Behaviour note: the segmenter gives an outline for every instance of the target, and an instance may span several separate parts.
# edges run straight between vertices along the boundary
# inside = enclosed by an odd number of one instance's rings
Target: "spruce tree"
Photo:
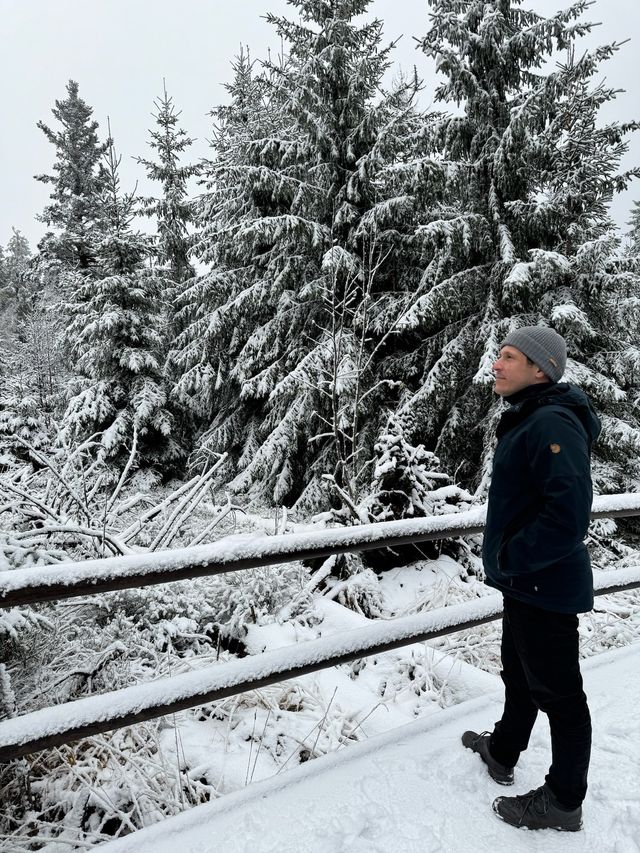
[[[30,450],[16,440],[16,436],[39,451],[50,444],[51,416],[56,407],[60,376],[55,318],[44,303],[40,289],[40,279],[33,267],[30,248],[27,240],[19,230],[13,229],[13,234],[8,243],[3,265],[3,285],[0,291],[0,319],[3,327],[0,343],[0,465],[10,466],[31,460]]]
[[[270,202],[266,192],[261,198],[252,192],[250,177],[252,170],[259,169],[264,158],[259,145],[274,128],[264,103],[265,79],[257,75],[247,53],[243,49],[233,64],[234,80],[225,86],[232,103],[214,109],[211,113],[214,119],[212,159],[203,164],[202,183],[206,190],[196,201],[197,234],[194,241],[197,257],[212,270],[196,278],[182,294],[178,295],[179,321],[185,328],[170,355],[169,365],[179,376],[177,394],[181,401],[189,406],[202,427],[208,427],[215,411],[214,392],[221,387],[221,381],[215,379],[229,369],[232,360],[225,358],[224,348],[217,346],[216,329],[217,309],[228,300],[236,299],[237,309],[231,323],[241,327],[244,314],[242,300],[238,299],[251,275],[255,262],[249,252],[239,250],[237,235],[243,220],[250,222],[257,216],[260,203],[265,211],[277,210],[277,200]]]
[[[12,235],[2,256],[0,287],[0,309],[5,315],[5,331],[8,331],[27,316],[34,303],[36,292],[36,288],[29,274],[29,265],[31,258],[31,253],[28,241],[20,231],[14,228]]]
[[[118,171],[120,161],[111,140],[104,156],[102,189],[97,203],[99,238],[90,248],[95,264],[90,272],[76,272],[75,289],[66,310],[70,318],[66,338],[77,377],[71,385],[71,396],[63,421],[63,432],[70,441],[79,441],[100,432],[100,453],[104,459],[118,466],[127,458],[137,432],[139,462],[148,465],[173,458],[175,451],[171,436],[171,418],[166,408],[160,355],[162,348],[160,301],[160,283],[154,271],[145,264],[151,250],[148,239],[132,229],[136,208],[135,195],[121,192]]]
[[[640,201],[634,201],[634,206],[631,212],[630,219],[627,223],[629,227],[627,253],[634,257],[640,257]]]
[[[55,149],[54,175],[36,175],[36,180],[52,185],[50,201],[39,218],[53,229],[47,232],[39,244],[40,254],[49,262],[57,262],[62,272],[69,270],[86,271],[95,261],[93,250],[98,213],[96,205],[101,183],[99,164],[106,147],[97,139],[98,123],[92,119],[92,110],[80,96],[78,84],[71,79],[67,85],[67,97],[56,101],[52,112],[59,125],[54,131],[41,121],[38,125]]]
[[[216,393],[224,389],[222,379],[232,364],[232,352],[226,354],[215,325],[219,306],[237,297],[238,309],[230,320],[242,333],[244,313],[241,296],[255,261],[248,253],[239,250],[237,234],[242,217],[250,220],[254,209],[248,174],[252,166],[252,156],[259,165],[260,153],[251,147],[253,141],[268,136],[270,122],[263,119],[263,99],[264,79],[255,73],[247,53],[242,52],[233,64],[234,81],[226,86],[232,102],[211,111],[215,121],[212,159],[204,164],[202,182],[206,190],[196,201],[195,209],[197,232],[194,238],[194,250],[201,263],[212,270],[193,278],[176,297],[176,324],[181,330],[170,351],[167,363],[168,374],[176,379],[172,403],[190,412],[200,435],[209,428],[216,413],[225,437],[220,442],[227,449],[242,432],[242,421],[238,411],[221,405]],[[200,441],[201,451],[197,460],[206,464],[207,452]]]
[[[415,233],[433,259],[425,271],[430,288],[404,316],[400,325],[423,336],[419,354],[424,369],[398,412],[414,440],[421,441],[464,479],[483,488],[487,479],[477,477],[481,460],[488,461],[492,422],[500,409],[493,401],[491,365],[506,333],[515,326],[539,323],[553,326],[566,337],[572,357],[565,378],[589,389],[602,413],[621,411],[627,423],[635,423],[627,390],[632,374],[622,365],[629,340],[623,327],[616,323],[617,278],[609,271],[612,245],[608,206],[613,194],[623,189],[638,170],[619,173],[620,158],[626,149],[625,136],[636,124],[598,124],[599,107],[614,97],[616,92],[594,81],[602,62],[612,56],[617,44],[577,54],[575,43],[593,27],[579,20],[589,3],[579,2],[548,18],[524,9],[514,0],[431,0],[430,29],[421,45],[444,78],[436,90],[436,100],[461,107],[461,114],[444,116],[437,124],[436,142],[443,162],[444,187],[439,206]],[[611,448],[618,421],[606,419],[600,451],[619,476],[628,462],[635,472],[636,462],[627,451],[616,457]],[[627,448],[636,441],[636,427],[632,427]],[[551,71],[548,61],[562,57]]]
[[[167,360],[167,355],[175,345],[175,339],[183,328],[178,315],[179,305],[185,285],[195,274],[191,261],[193,237],[188,230],[194,218],[193,203],[188,197],[188,180],[199,173],[199,165],[191,164],[181,165],[180,160],[193,141],[178,124],[180,116],[164,86],[162,95],[155,103],[156,128],[150,131],[150,146],[155,155],[155,159],[136,158],[145,168],[149,179],[160,184],[161,197],[142,199],[141,210],[156,221],[155,251],[156,271],[162,286],[161,302],[164,319],[162,352],[166,385],[170,392],[178,377]],[[190,413],[174,394],[169,393],[168,406],[173,418],[173,432],[176,442],[183,447],[185,456],[192,441],[194,428]]]
[[[199,167],[195,165],[180,165],[180,160],[185,151],[194,141],[178,125],[180,114],[176,109],[164,86],[162,95],[154,104],[156,111],[154,115],[157,127],[150,131],[150,147],[155,153],[155,160],[138,157],[137,162],[144,166],[149,179],[160,184],[162,197],[143,199],[141,206],[145,214],[156,218],[157,236],[156,249],[159,271],[166,280],[165,298],[169,306],[173,305],[181,284],[193,276],[194,271],[190,261],[190,255],[192,240],[187,229],[193,218],[193,207],[187,196],[187,181],[198,173]]]
[[[187,293],[192,320],[174,356],[182,369],[181,392],[196,401],[202,421],[214,420],[203,436],[204,449],[229,450],[240,471],[231,486],[255,491],[270,500],[312,506],[326,500],[321,475],[328,473],[341,497],[355,508],[355,481],[386,417],[374,392],[363,405],[357,369],[370,361],[371,301],[381,291],[397,288],[397,251],[383,245],[383,233],[391,241],[406,211],[385,197],[387,186],[382,172],[402,149],[413,114],[408,92],[379,95],[382,77],[389,64],[390,48],[381,48],[381,21],[358,25],[352,20],[366,10],[368,2],[291,0],[300,22],[269,16],[286,46],[287,55],[256,76],[245,54],[236,62],[231,105],[215,112],[219,122],[215,156],[206,176],[212,191],[201,200],[201,252],[213,269]],[[369,364],[368,386],[381,386]]]

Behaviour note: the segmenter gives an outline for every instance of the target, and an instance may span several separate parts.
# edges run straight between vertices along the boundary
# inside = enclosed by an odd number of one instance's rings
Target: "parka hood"
[[[587,395],[579,388],[569,383],[545,383],[530,386],[505,399],[512,408],[513,413],[519,412],[526,413],[537,406],[550,405],[558,406],[569,409],[577,416],[584,427],[590,442],[593,443],[597,438],[601,430],[601,423]]]

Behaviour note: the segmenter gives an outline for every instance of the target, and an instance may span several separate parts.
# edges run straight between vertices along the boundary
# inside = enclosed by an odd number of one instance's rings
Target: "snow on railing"
[[[501,617],[502,597],[494,595],[428,612],[375,623],[337,637],[324,638],[179,675],[46,708],[0,722],[0,763],[40,750],[253,690],[343,663],[484,624]],[[170,553],[118,558],[66,564],[44,569],[29,569],[0,573],[0,585],[19,575],[20,581],[14,586],[2,586],[3,592],[66,589],[60,570],[71,572],[70,595],[83,594],[76,590],[94,581],[91,591],[131,587],[336,553],[443,538],[481,532],[483,509],[471,512],[412,521],[390,522],[341,530],[273,537],[231,537],[213,545]],[[640,588],[640,566],[597,574],[594,583],[597,595]],[[592,517],[640,515],[640,494],[611,496],[594,501]],[[151,561],[162,556],[160,568]],[[36,577],[30,587],[24,579]],[[42,600],[32,596],[29,601]]]
[[[423,518],[273,536],[247,534],[227,537],[213,544],[129,556],[115,557],[0,572],[0,607],[8,607],[162,583],[344,553],[411,544],[479,533],[484,529],[486,507],[482,506],[470,511]],[[640,515],[640,493],[596,497],[592,509],[592,518]]]
[[[502,596],[493,595],[405,617],[377,621],[370,625],[333,637],[314,640],[151,682],[84,698],[15,717],[0,723],[0,762],[72,741],[257,689],[361,658],[481,625],[499,618],[502,613]],[[640,587],[640,566],[597,574],[595,581],[597,595]]]

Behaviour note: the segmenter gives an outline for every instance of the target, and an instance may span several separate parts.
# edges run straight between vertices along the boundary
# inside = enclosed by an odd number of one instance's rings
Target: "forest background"
[[[287,530],[417,517],[466,509],[486,499],[500,401],[492,393],[492,365],[505,334],[519,325],[548,324],[566,336],[570,354],[565,378],[590,393],[604,425],[593,459],[596,494],[637,491],[640,480],[640,205],[630,205],[625,236],[611,217],[612,205],[640,173],[627,148],[639,124],[607,113],[618,95],[603,71],[625,46],[593,43],[589,4],[579,2],[546,18],[511,0],[431,0],[417,31],[417,67],[398,71],[375,4],[362,0],[289,0],[282,15],[266,15],[278,46],[259,59],[243,46],[231,64],[224,102],[211,105],[210,148],[198,158],[167,81],[157,94],[147,148],[133,153],[146,192],[123,184],[124,162],[116,126],[97,124],[80,82],[71,80],[37,124],[48,153],[35,180],[47,192],[39,218],[45,230],[34,249],[19,230],[6,241],[0,261],[0,557],[3,569],[194,544],[240,529]],[[437,544],[420,553],[384,553],[192,584],[178,597],[162,589],[102,596],[73,605],[13,610],[0,617],[0,710],[4,716],[230,655],[252,653],[251,630],[296,624],[296,639],[327,629],[326,602],[337,602],[364,619],[395,615],[381,571],[426,560],[438,566],[410,606],[416,609],[484,593],[476,539]],[[167,771],[160,724],[93,739],[75,750],[3,768],[1,784],[13,811],[3,817],[5,837],[29,850],[58,837],[67,845],[116,835],[229,789],[219,768],[203,773],[175,747],[178,772]],[[305,706],[278,695],[279,725],[258,739],[277,766],[313,757],[286,715]],[[601,570],[637,559],[635,528],[600,522],[589,533],[594,560]],[[382,690],[398,695],[417,679],[418,708],[456,698],[433,685],[433,669],[395,657]],[[195,711],[212,727],[242,718],[242,709],[225,707]],[[464,655],[493,672],[495,650],[480,661],[467,639]],[[315,696],[311,704],[325,725],[330,707]],[[629,642],[628,626],[608,633],[609,642]],[[421,75],[436,81],[426,103]],[[148,776],[142,809],[136,790]]]

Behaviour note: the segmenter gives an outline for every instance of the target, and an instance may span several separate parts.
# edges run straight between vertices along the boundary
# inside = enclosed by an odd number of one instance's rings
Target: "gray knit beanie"
[[[566,343],[562,336],[548,327],[536,326],[529,326],[517,329],[509,333],[500,346],[510,345],[518,349],[539,367],[552,382],[558,382],[562,376],[566,366],[567,356]]]

